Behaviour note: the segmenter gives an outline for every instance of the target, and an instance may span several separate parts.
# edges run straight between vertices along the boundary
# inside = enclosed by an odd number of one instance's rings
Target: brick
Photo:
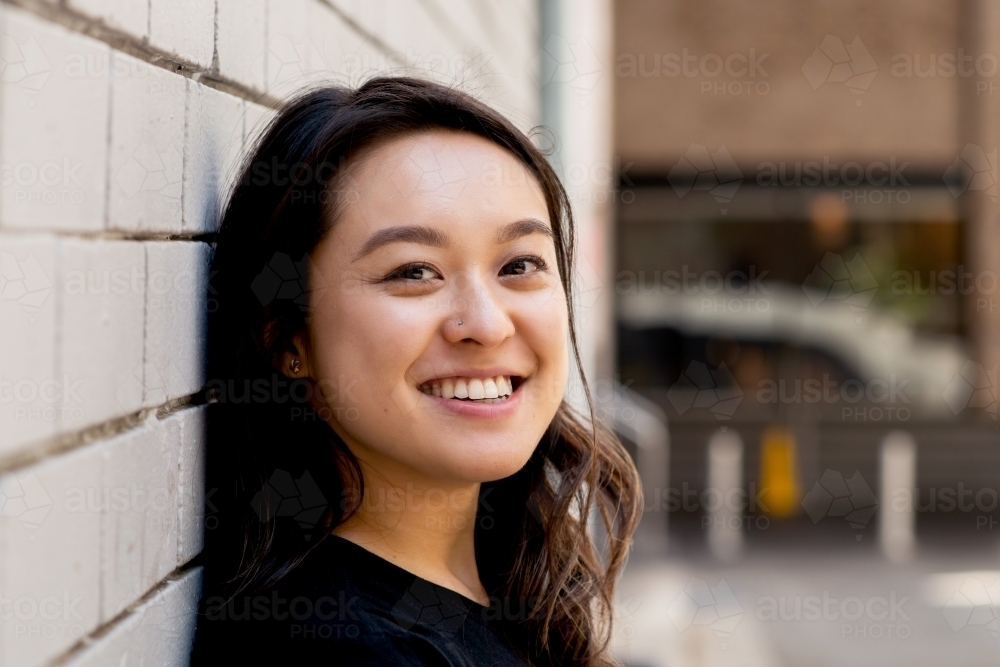
[[[59,242],[61,317],[61,344],[58,349],[62,375],[68,384],[63,393],[60,427],[63,431],[76,430],[119,416],[134,412],[141,407],[143,391],[143,316],[145,296],[145,255],[143,245],[139,242],[65,239]]]
[[[55,365],[56,319],[58,296],[54,290],[56,246],[54,237],[26,235],[13,236],[0,234],[0,359],[0,454],[10,453],[25,443],[45,438],[56,433],[60,388]]]
[[[149,38],[151,45],[207,69],[211,67],[213,58],[215,30],[215,3],[208,0],[149,0]]]
[[[206,407],[202,406],[179,413],[181,421],[181,438],[179,474],[179,510],[178,563],[183,566],[203,550],[204,538],[204,530],[212,527],[214,508],[211,504],[211,489],[206,496],[205,481],[205,447]]]
[[[109,499],[104,510],[102,566],[102,619],[106,621],[116,616],[135,600],[139,598],[175,569],[177,552],[177,480],[179,449],[181,440],[181,424],[179,418],[172,417],[160,421],[153,419],[141,427],[104,442],[104,492]]]
[[[155,407],[173,399],[193,394],[204,385],[204,355],[208,301],[207,289],[211,250],[207,243],[172,241],[145,243],[147,275],[144,371],[144,407]]]
[[[310,59],[309,70],[319,80],[330,81],[346,85],[357,85],[374,73],[398,69],[398,65],[372,46],[327,7],[317,2],[310,2],[307,6],[308,25],[307,34],[311,46],[308,51]],[[365,12],[374,12],[376,3],[369,3],[373,6]]]
[[[461,46],[451,42],[450,36],[443,33],[425,9],[421,0],[398,0],[392,3],[391,8],[385,3],[371,2],[367,0],[338,0],[337,6],[354,21],[394,50],[405,57],[408,65],[418,62],[433,62],[444,68],[456,61],[455,55],[461,55]]]
[[[97,627],[99,616],[99,570],[101,523],[100,497],[87,497],[87,490],[99,490],[101,483],[102,447],[98,444],[80,448],[6,475],[3,482],[4,507],[0,515],[0,591],[23,616],[15,623],[6,620],[0,624],[0,664],[31,666],[45,664]]]
[[[169,579],[156,591],[110,629],[65,663],[63,667],[119,667],[137,665],[165,667],[188,665],[195,627],[197,602],[201,592],[202,568],[194,568]]]
[[[140,39],[146,38],[148,34],[149,15],[147,2],[137,2],[133,0],[68,0],[69,7],[91,17],[99,20],[109,27],[120,30]]]
[[[0,228],[98,230],[104,227],[105,186],[110,47],[5,4],[0,10],[4,23],[2,47],[4,74],[0,89],[0,157],[4,172],[0,187]]]
[[[111,113],[111,138],[109,180],[108,227],[117,230],[138,230],[177,233],[181,231],[181,201],[184,137],[185,78],[120,53],[113,55],[113,74]]]
[[[269,2],[267,6],[267,31],[268,35],[266,72],[267,76],[266,90],[275,97],[282,98],[311,82],[311,64],[315,47],[310,40],[308,32],[309,15],[307,9],[316,0],[287,0],[281,3]]]
[[[168,581],[166,586],[137,610],[141,616],[140,627],[142,650],[142,664],[169,667],[187,667],[189,660],[197,619],[197,606],[201,593],[203,570],[199,567],[185,572],[175,579]]]
[[[218,62],[219,71],[222,76],[250,87],[263,91],[266,85],[265,30],[265,17],[266,5],[265,0],[218,0],[217,40]]]
[[[247,103],[244,121],[245,130],[244,153],[245,154],[252,150],[268,126],[277,114],[273,109],[259,105]]]
[[[216,231],[219,209],[235,176],[242,149],[244,104],[242,100],[189,80],[187,84],[185,155],[183,182],[183,230],[198,233]]]
[[[142,649],[141,614],[129,613],[117,622],[99,637],[91,641],[88,646],[71,658],[63,667],[130,667],[141,664]]]

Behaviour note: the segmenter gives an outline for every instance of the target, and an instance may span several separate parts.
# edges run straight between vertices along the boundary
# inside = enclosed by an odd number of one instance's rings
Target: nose
[[[443,325],[443,335],[449,343],[476,343],[487,348],[495,347],[514,334],[515,328],[508,311],[496,290],[479,277],[465,277],[457,282],[451,296],[451,307]]]

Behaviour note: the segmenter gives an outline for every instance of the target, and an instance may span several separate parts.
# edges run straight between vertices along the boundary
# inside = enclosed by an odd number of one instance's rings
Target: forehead
[[[519,159],[506,149],[478,135],[450,130],[431,130],[407,135],[381,143],[360,155],[343,182],[341,196],[343,204],[341,223],[360,218],[368,230],[381,226],[399,224],[438,224],[462,221],[479,224],[504,224],[523,217],[534,217],[549,223],[543,190],[537,179]]]

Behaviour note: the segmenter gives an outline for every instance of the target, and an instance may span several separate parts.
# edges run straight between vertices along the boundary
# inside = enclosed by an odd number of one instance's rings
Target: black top
[[[204,600],[198,623],[192,665],[336,665],[385,665],[449,667],[499,667],[527,665],[503,637],[492,609],[411,573],[341,537],[330,535],[284,578],[264,592],[254,595],[240,595],[227,603],[221,597]]]

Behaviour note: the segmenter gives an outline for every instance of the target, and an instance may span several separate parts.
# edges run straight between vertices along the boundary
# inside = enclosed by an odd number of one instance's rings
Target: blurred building
[[[716,2],[696,3],[623,0],[615,3],[615,151],[619,157],[616,240],[617,349],[621,381],[655,399],[670,419],[672,442],[671,486],[706,484],[706,443],[711,432],[726,424],[743,432],[745,483],[774,484],[771,454],[786,458],[801,498],[827,470],[859,471],[877,488],[880,440],[893,428],[913,431],[918,445],[918,486],[926,490],[963,481],[975,488],[991,488],[1000,471],[996,429],[1000,348],[1000,211],[997,206],[997,168],[1000,14],[990,2]],[[764,447],[764,433],[775,425],[789,428],[788,450]],[[917,524],[968,522],[969,517],[922,514]],[[787,512],[808,521],[796,501]]]

